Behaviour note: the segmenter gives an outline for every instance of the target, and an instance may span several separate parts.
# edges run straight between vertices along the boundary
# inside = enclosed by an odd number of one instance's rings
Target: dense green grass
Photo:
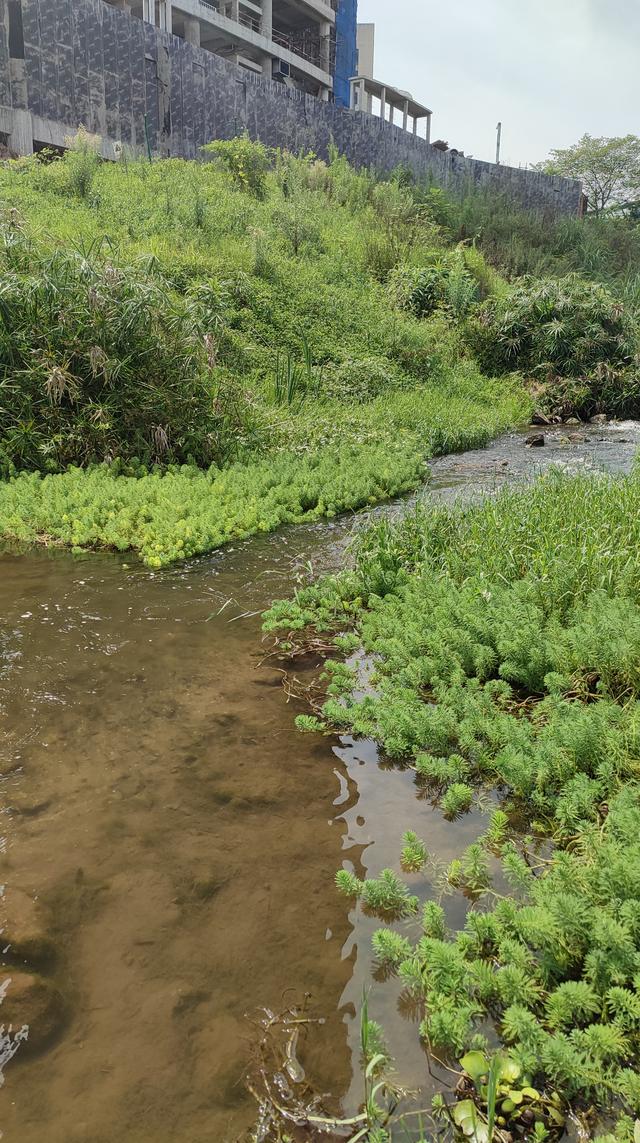
[[[317,630],[332,633],[342,654],[361,646],[375,657],[374,693],[361,697],[354,675],[339,661],[327,664],[332,689],[320,722],[304,717],[299,724],[311,729],[321,725],[377,738],[388,756],[414,768],[417,782],[431,792],[449,818],[468,811],[482,789],[498,790],[500,808],[491,813],[486,834],[447,869],[445,882],[477,901],[460,933],[447,932],[442,911],[433,904],[425,912],[423,937],[416,945],[385,930],[375,939],[376,954],[426,1007],[421,1034],[436,1050],[457,1056],[467,1048],[487,1047],[481,1025],[488,1016],[529,1082],[572,1101],[608,1106],[617,1099],[627,1112],[640,1113],[640,471],[626,478],[547,476],[530,488],[506,491],[478,506],[419,509],[397,525],[377,524],[359,540],[355,569],[299,591],[294,599],[275,604],[265,622],[288,647]],[[340,888],[373,902],[383,891],[389,917],[389,886],[340,875]],[[438,893],[435,869],[413,839],[409,847]],[[398,916],[407,911],[406,890],[393,885]],[[502,879],[491,878],[497,855],[502,859]]]
[[[207,550],[233,537],[373,503],[419,484],[429,456],[482,443],[526,417],[531,404],[517,381],[490,382],[482,375],[462,338],[460,322],[473,296],[485,295],[498,280],[479,254],[461,256],[411,193],[394,182],[378,183],[336,157],[330,165],[279,154],[265,167],[253,144],[237,144],[261,161],[256,194],[223,165],[181,162],[100,164],[87,144],[48,166],[31,159],[0,165],[0,475],[0,527],[5,537],[137,551],[153,566]],[[398,297],[398,284],[424,265],[437,265],[443,284],[437,312],[423,320]],[[17,475],[27,469],[45,474],[45,480]]]
[[[469,192],[457,200],[451,200],[439,189],[431,188],[422,192],[434,216],[453,241],[476,240],[487,259],[511,279],[521,276],[558,277],[576,273],[584,278],[607,284],[637,309],[640,302],[640,225],[636,219],[604,214],[597,218],[589,213],[585,219],[542,217],[518,209],[505,195],[479,192],[471,186]]]

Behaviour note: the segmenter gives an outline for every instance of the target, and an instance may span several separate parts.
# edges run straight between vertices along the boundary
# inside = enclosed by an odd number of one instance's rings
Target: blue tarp
[[[338,0],[338,6],[336,14],[336,57],[334,81],[334,95],[335,103],[339,106],[348,108],[350,104],[350,78],[356,75],[357,69],[357,0]]]

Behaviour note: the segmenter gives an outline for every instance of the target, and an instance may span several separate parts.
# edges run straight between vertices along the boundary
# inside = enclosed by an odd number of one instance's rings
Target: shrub
[[[478,286],[471,273],[467,270],[462,252],[457,250],[454,255],[444,260],[439,257],[432,265],[418,268],[404,265],[396,269],[389,277],[389,290],[395,304],[419,318],[427,318],[439,310],[446,310],[458,320],[466,316],[471,306],[478,298]]]
[[[271,164],[273,151],[260,142],[253,142],[246,133],[231,140],[217,140],[203,146],[202,151],[219,160],[230,173],[236,186],[241,190],[259,199],[266,198],[267,174]]]
[[[90,259],[74,253],[43,254],[22,237],[5,231],[0,277],[0,383],[10,398],[0,406],[0,465],[53,471],[66,465],[135,456],[166,463],[191,458],[205,464],[230,458],[251,431],[249,410],[240,388],[216,362],[224,356],[223,301],[211,291],[191,290],[182,297],[172,291],[152,263],[127,267],[99,254]]]
[[[445,304],[447,295],[448,270],[443,263],[439,262],[431,266],[419,268],[404,266],[398,267],[389,279],[389,290],[395,304],[419,318],[428,317]]]
[[[66,186],[69,192],[82,199],[88,198],[100,163],[100,152],[101,142],[100,137],[89,134],[84,128],[80,127],[76,135],[65,140],[68,148],[63,160],[63,166]]]
[[[483,370],[493,375],[518,370],[539,383],[549,403],[566,407],[569,400],[580,413],[588,414],[606,401],[612,412],[626,411],[630,413],[637,407],[637,385],[630,369],[637,360],[638,348],[636,331],[624,308],[606,288],[571,275],[562,279],[526,280],[512,289],[509,295],[490,298],[480,308],[468,325],[468,340]]]
[[[317,253],[322,247],[321,233],[309,203],[305,202],[299,195],[272,212],[272,223],[276,231],[281,233],[292,253],[296,258],[302,253]]]

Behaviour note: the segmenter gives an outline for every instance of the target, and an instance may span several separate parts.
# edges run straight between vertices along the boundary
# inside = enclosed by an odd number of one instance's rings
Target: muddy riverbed
[[[357,1103],[357,1013],[364,985],[371,982],[370,936],[378,923],[349,908],[334,890],[333,875],[344,861],[371,875],[398,861],[402,831],[412,827],[446,863],[482,828],[473,814],[453,826],[417,794],[411,775],[384,767],[373,743],[300,736],[273,664],[260,665],[260,612],[276,596],[287,595],[310,562],[315,572],[342,566],[350,534],[363,517],[292,529],[237,545],[187,565],[155,573],[111,554],[79,557],[44,551],[0,554],[1,882],[35,902],[49,946],[31,959],[12,954],[10,931],[3,938],[13,975],[35,972],[60,994],[50,1045],[38,1053],[20,1049],[7,1065],[0,1103],[0,1126],[8,1143],[107,1143],[232,1142],[250,1125],[254,1108],[242,1082],[254,1035],[247,1017],[263,1005],[277,1009],[309,992],[314,1013],[323,1017],[299,1048],[300,1061],[313,1083],[352,1110]],[[522,435],[507,435],[490,448],[435,461],[428,496],[444,498],[487,491],[553,463],[627,470],[640,440],[640,425],[551,429],[544,449],[525,450]],[[428,1093],[434,1085],[394,983],[376,983],[370,1002],[373,1016],[385,1023],[401,1080]],[[454,896],[447,901],[452,921],[463,918],[464,899]],[[416,877],[414,890],[428,896],[431,888]],[[383,509],[392,515],[406,509],[407,501]]]

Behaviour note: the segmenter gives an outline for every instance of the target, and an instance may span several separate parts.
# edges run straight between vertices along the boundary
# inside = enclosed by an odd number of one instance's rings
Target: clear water
[[[291,593],[297,575],[310,563],[316,573],[345,563],[348,537],[364,517],[282,531],[158,573],[116,556],[5,552],[0,557],[0,717],[2,721],[0,880],[39,899],[58,953],[45,970],[67,999],[68,1018],[55,1043],[41,1056],[16,1055],[6,1068],[0,1111],[3,1139],[23,1143],[148,1143],[233,1141],[252,1123],[253,1105],[242,1080],[256,1032],[246,1017],[263,1005],[278,1009],[309,992],[313,1010],[325,1018],[300,1045],[299,1057],[314,1085],[353,1109],[358,1100],[356,1015],[364,985],[371,983],[370,936],[377,922],[346,906],[333,887],[333,876],[344,860],[370,875],[398,861],[402,830],[413,827],[446,862],[474,837],[481,825],[472,814],[453,827],[416,791],[411,774],[385,767],[372,743],[308,738],[294,730],[295,703],[288,703],[273,663],[261,664],[260,612],[275,597]],[[513,477],[529,476],[551,462],[623,470],[632,464],[640,426],[629,424],[586,430],[586,442],[562,429],[549,434],[546,449],[525,451],[521,435],[506,436],[490,448],[435,461],[430,496],[486,493]],[[426,1058],[405,1024],[416,1016],[403,1008],[396,985],[380,982],[371,995],[372,1014],[385,1023],[402,1082],[429,1091],[440,1081],[428,1075]],[[464,899],[449,898],[452,922],[463,918]],[[414,889],[426,897],[432,888],[416,877]],[[374,513],[404,511],[409,500]]]

